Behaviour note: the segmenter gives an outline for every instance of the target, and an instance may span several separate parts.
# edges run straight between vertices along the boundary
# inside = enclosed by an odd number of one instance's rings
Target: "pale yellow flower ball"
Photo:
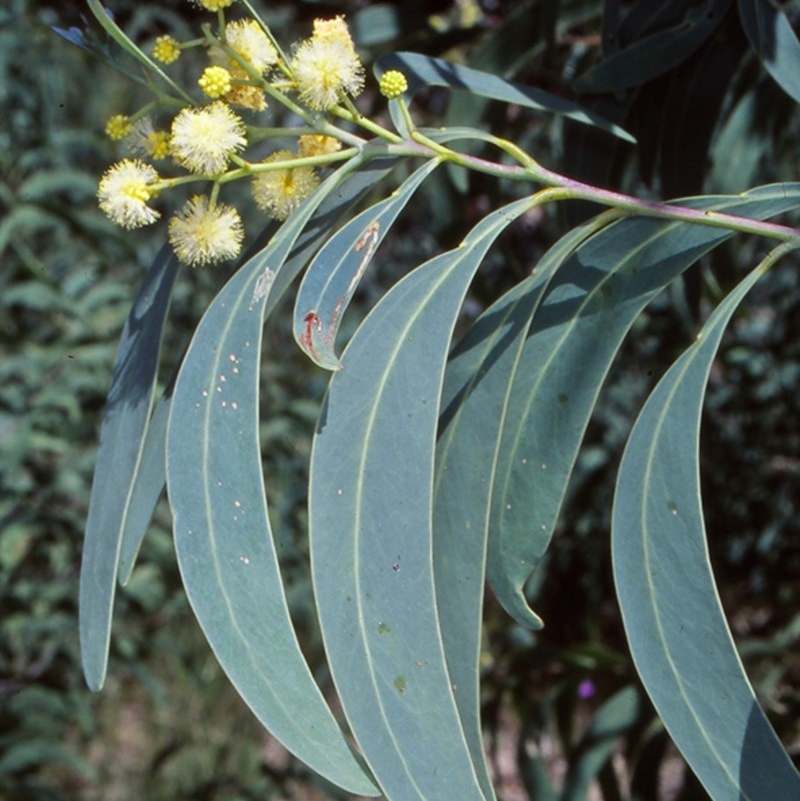
[[[224,171],[231,156],[246,146],[246,128],[241,118],[232,111],[228,105],[220,101],[216,101],[204,107],[183,109],[174,119],[171,127],[170,152],[177,163],[195,173],[214,175]]]
[[[235,0],[193,0],[194,4],[207,10],[212,12],[216,12],[232,5]]]
[[[266,34],[255,20],[241,20],[232,22],[226,26],[225,35],[227,44],[245,61],[261,74],[277,63],[279,58],[277,50]]]
[[[319,177],[312,167],[303,166],[286,169],[278,169],[259,174],[253,179],[252,190],[256,204],[273,218],[279,220],[285,220],[318,185]],[[274,153],[262,163],[268,164],[290,160],[297,157],[290,151],[284,150]]]
[[[302,157],[309,157],[321,155],[327,155],[336,152],[341,149],[342,145],[340,141],[333,137],[320,134],[307,134],[299,137],[298,144],[298,155]]]
[[[166,158],[169,154],[169,134],[165,131],[157,131],[154,127],[152,120],[149,116],[139,119],[134,123],[130,132],[126,137],[125,142],[131,154],[140,158],[159,159]]]
[[[101,210],[115,223],[126,229],[135,229],[153,222],[161,215],[146,204],[156,193],[152,186],[160,178],[154,167],[140,160],[124,159],[110,167],[100,180],[97,194]]]
[[[312,38],[318,41],[336,42],[354,51],[354,44],[343,15],[340,15],[330,20],[317,19],[314,21]]]
[[[241,219],[237,210],[231,206],[218,203],[212,206],[206,196],[196,195],[190,199],[176,215],[170,220],[168,232],[169,241],[179,260],[194,266],[203,265],[234,258],[240,251],[244,233]]]
[[[341,17],[334,20],[316,20],[312,37],[298,45],[292,60],[291,66],[300,100],[313,110],[323,111],[333,108],[347,95],[354,96],[360,92],[364,83],[364,68],[353,46],[352,40]]]

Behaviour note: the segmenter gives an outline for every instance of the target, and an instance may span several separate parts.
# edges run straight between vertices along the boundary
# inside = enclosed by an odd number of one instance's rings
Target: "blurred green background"
[[[80,673],[76,614],[80,550],[102,411],[119,335],[137,286],[164,238],[163,228],[124,234],[95,208],[96,180],[121,151],[102,134],[106,118],[146,102],[126,79],[51,30],[85,25],[83,4],[8,0],[0,11],[0,448],[0,798],[10,801],[152,799],[344,799],[305,770],[262,730],[226,682],[187,608],[172,550],[168,507],[160,504],[131,581],[117,599],[108,685],[95,697],[86,690]],[[638,404],[672,358],[689,342],[697,319],[763,251],[763,243],[738,239],[702,264],[684,286],[664,294],[638,323],[621,353],[590,428],[559,532],[530,593],[548,626],[537,636],[518,628],[488,599],[483,699],[487,742],[500,796],[508,801],[532,797],[551,781],[571,798],[704,799],[646,702],[629,660],[611,583],[607,524],[617,459]],[[731,625],[759,697],[796,763],[800,755],[800,280],[796,257],[767,274],[733,324],[709,388],[702,459],[709,545]],[[638,147],[619,146],[591,131],[496,105],[428,91],[415,107],[423,120],[474,123],[516,139],[545,165],[625,191],[656,197],[741,189],[798,175],[799,114],[742,46],[723,80],[704,61],[719,44],[711,40],[669,74],[616,94],[587,97],[585,101],[638,133]],[[299,0],[259,4],[285,44],[307,34],[313,17],[346,13],[365,61],[394,48],[443,56],[572,97],[570,82],[594,59],[602,30],[599,2],[507,0],[382,3]],[[265,411],[261,434],[268,485],[297,626],[323,686],[329,689],[305,566],[304,475],[312,427],[326,378],[296,354],[285,314],[268,331],[264,379]],[[519,189],[479,176],[437,175],[385,244],[354,310],[356,318],[394,278],[438,250],[454,245],[483,214]],[[589,210],[578,206],[535,212],[512,229],[489,258],[472,292],[466,315],[473,315],[529,271],[546,248]],[[171,311],[163,379],[167,379],[206,304],[231,271],[227,267],[182,272]],[[145,46],[163,32],[187,39],[201,12],[184,0],[153,3],[116,0],[109,5],[128,34]],[[706,69],[719,98],[694,115],[670,113],[671,104],[692,111],[685,87]],[[370,86],[359,103],[365,113],[383,113]],[[739,41],[735,18],[725,21],[726,41]],[[622,714],[596,716],[613,697]]]

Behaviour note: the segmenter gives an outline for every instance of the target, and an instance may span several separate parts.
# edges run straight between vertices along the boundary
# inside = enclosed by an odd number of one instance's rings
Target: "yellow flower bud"
[[[170,64],[174,62],[179,58],[181,51],[179,43],[172,37],[168,35],[164,35],[158,37],[155,41],[152,51],[153,58],[158,61],[165,64]]]
[[[168,232],[169,240],[179,260],[194,267],[234,258],[240,251],[244,233],[240,215],[235,208],[226,204],[212,204],[207,197],[198,195],[191,198],[177,214],[170,220]]]
[[[115,141],[118,141],[126,137],[131,131],[133,126],[128,117],[124,115],[118,114],[108,119],[105,127],[105,131],[109,138]]]
[[[223,96],[229,92],[231,88],[231,74],[226,68],[219,66],[211,66],[206,68],[198,81],[199,85],[205,94],[210,98],[217,99]]]
[[[195,4],[206,9],[207,11],[215,12],[228,7],[235,1],[233,0],[194,0]]]
[[[380,78],[379,85],[379,89],[382,95],[388,99],[393,99],[398,97],[408,90],[408,83],[403,73],[397,70],[389,70]]]

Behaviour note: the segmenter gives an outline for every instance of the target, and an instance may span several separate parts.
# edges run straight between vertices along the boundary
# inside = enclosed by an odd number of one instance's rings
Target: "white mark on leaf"
[[[258,278],[255,285],[251,299],[249,310],[252,310],[253,305],[260,301],[268,295],[275,277],[275,272],[267,266],[264,271]]]

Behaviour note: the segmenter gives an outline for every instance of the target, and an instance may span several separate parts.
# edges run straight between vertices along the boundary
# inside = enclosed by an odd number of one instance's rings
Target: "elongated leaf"
[[[336,370],[341,368],[334,350],[335,339],[343,315],[375,251],[418,187],[438,164],[438,160],[431,160],[422,166],[388,197],[356,216],[325,243],[308,267],[296,299],[294,317],[294,335],[299,345],[315,363],[327,369]]]
[[[690,10],[692,6],[697,4],[697,0],[671,0],[667,4],[660,0],[638,0],[635,5],[622,11],[617,0],[610,0],[604,3],[603,21],[604,29],[604,43],[608,41],[610,47],[621,47],[664,28],[677,24]]]
[[[436,580],[432,558],[432,489],[436,432],[446,355],[456,318],[474,272],[496,236],[531,203],[525,199],[487,216],[457,249],[437,257],[408,274],[380,302],[355,333],[342,358],[343,369],[332,378],[312,452],[310,492],[310,528],[312,572],[321,625],[332,674],[355,736],[386,797],[407,800],[446,796],[465,800],[492,798],[477,720],[462,721],[454,696],[436,611]],[[475,653],[461,654],[477,673]]]
[[[726,14],[724,19],[708,42],[695,54],[671,72],[668,83],[648,88],[653,94],[652,104],[655,109],[663,108],[662,133],[656,129],[652,131],[661,142],[659,161],[662,192],[668,197],[678,197],[703,192],[703,179],[709,159],[709,147],[720,120],[722,106],[729,94],[731,84],[745,58],[748,47],[735,14]],[[687,295],[696,294],[696,299],[686,298],[694,305],[699,305],[699,282],[696,291],[687,286]]]
[[[505,400],[487,401],[485,420],[492,414],[492,402],[504,411],[494,465],[487,574],[492,588],[505,608],[522,624],[539,626],[539,618],[528,609],[523,589],[549,543],[555,525],[578,448],[602,384],[616,352],[631,324],[659,291],[697,259],[731,235],[729,231],[679,223],[639,218],[618,221],[586,241],[564,263],[536,309],[523,351],[514,370],[487,383],[499,385],[493,391]],[[800,206],[798,184],[763,187],[739,196],[681,200],[683,206],[717,209],[761,219]],[[499,362],[495,353],[476,372],[491,372]],[[484,425],[487,437],[492,437],[491,427]]]
[[[121,539],[118,578],[120,584],[124,586],[130,579],[140,547],[158,501],[165,487],[166,471],[165,464],[166,430],[171,404],[171,388],[158,401],[149,422],[142,448],[141,460],[132,485],[129,504]]]
[[[324,197],[338,188],[344,175],[358,165],[351,163],[334,174],[286,221],[267,247],[239,270],[220,292],[200,322],[177,377],[167,433],[167,482],[173,512],[176,550],[187,595],[212,649],[237,690],[266,727],[291,751],[322,775],[353,793],[372,796],[377,790],[358,763],[313,678],[300,649],[290,617],[270,527],[261,466],[258,429],[259,371],[264,314],[273,288],[298,236]]]
[[[640,85],[668,72],[686,59],[700,47],[718,27],[733,0],[709,0],[705,3],[688,8],[685,18],[672,27],[659,30],[638,40],[606,57],[574,81],[574,88],[580,92],[610,92]]]
[[[83,669],[88,686],[97,692],[103,685],[107,668],[111,621],[122,533],[128,509],[132,482],[139,465],[155,384],[162,334],[178,264],[169,247],[164,247],[148,272],[124,327],[115,363],[100,436],[100,442],[91,493],[82,557],[79,597],[79,625]]]
[[[526,339],[531,317],[549,280],[569,253],[601,223],[593,222],[564,238],[546,255],[533,277],[523,282],[492,306],[470,330],[451,355],[446,371],[436,459],[434,523],[434,556],[438,611],[451,679],[462,720],[471,721],[479,718],[479,694],[477,664],[481,648],[481,617],[494,471],[510,381]]]
[[[165,483],[165,450],[166,428],[174,378],[156,407],[148,427],[143,449],[141,464],[134,477],[129,507],[122,536],[119,570],[119,582],[124,585],[129,579],[154,509]],[[362,167],[354,174],[348,175],[337,188],[336,192],[325,196],[309,222],[303,230],[276,279],[265,302],[264,317],[268,316],[294,279],[334,224],[357,200],[390,172],[397,161],[392,158],[377,158]],[[253,244],[249,256],[256,255],[266,243],[262,242]],[[261,238],[276,232],[276,227],[268,226]]]
[[[407,94],[412,95],[421,86],[436,86],[466,90],[479,96],[562,115],[583,123],[595,126],[627,141],[635,141],[626,131],[575,103],[535,88],[507,81],[495,75],[424,55],[406,52],[383,55],[376,63],[375,67],[378,77],[388,70],[400,70],[408,80],[409,87]],[[404,123],[393,115],[394,124],[400,129]]]
[[[739,11],[742,25],[749,40],[766,69],[783,90],[796,101],[800,103],[800,43],[785,13],[768,0],[739,0]]]
[[[714,801],[789,801],[800,797],[800,778],[759,706],[742,667],[723,614],[710,565],[700,500],[698,450],[701,409],[708,375],[726,325],[741,300],[763,271],[755,270],[718,306],[694,343],[662,378],[640,413],[625,450],[617,482],[612,521],[612,552],[616,587],[633,658],[642,679],[665,726]]]

